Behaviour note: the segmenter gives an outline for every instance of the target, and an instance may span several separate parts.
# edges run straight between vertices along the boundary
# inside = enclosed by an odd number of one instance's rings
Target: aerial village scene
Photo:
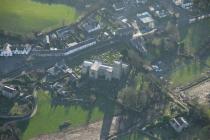
[[[0,0],[0,140],[210,140],[210,0],[205,0],[13,0]]]

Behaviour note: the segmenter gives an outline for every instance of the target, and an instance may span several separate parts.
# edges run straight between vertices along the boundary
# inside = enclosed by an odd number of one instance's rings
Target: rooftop
[[[154,21],[154,20],[151,15],[147,12],[145,12],[143,13],[137,14],[137,16],[141,21],[141,22],[145,23],[149,23]]]
[[[101,65],[101,62],[97,61],[95,61],[91,67],[91,70],[98,71]]]

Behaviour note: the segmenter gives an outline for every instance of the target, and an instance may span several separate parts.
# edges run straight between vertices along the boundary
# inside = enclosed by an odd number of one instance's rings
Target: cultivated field
[[[48,31],[61,26],[72,23],[76,20],[78,16],[74,8],[68,6],[57,4],[51,4],[51,5],[35,2],[31,0],[0,0],[0,29],[13,34],[24,35],[31,35],[33,32]]]

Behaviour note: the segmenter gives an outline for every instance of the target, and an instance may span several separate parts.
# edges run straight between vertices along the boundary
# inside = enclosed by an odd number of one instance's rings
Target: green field
[[[69,121],[71,124],[70,128],[71,127],[75,127],[81,125],[87,124],[87,122],[95,121],[100,120],[103,118],[103,113],[96,107],[91,111],[91,115],[89,117],[89,110],[85,110],[83,109],[79,106],[69,106],[71,107],[58,106],[55,108],[51,107],[50,98],[51,100],[51,98],[47,92],[40,91],[38,94],[38,109],[36,115],[27,123],[23,123],[19,124],[22,129],[25,128],[22,137],[23,140],[27,140],[30,138],[43,134],[51,133],[59,131],[59,125],[63,123],[65,121]]]
[[[48,31],[61,26],[69,24],[73,22],[77,19],[78,16],[74,8],[67,6],[59,4],[50,4],[52,5],[41,3],[35,2],[31,0],[0,0],[0,29],[13,34],[26,35],[28,35],[34,32]]]

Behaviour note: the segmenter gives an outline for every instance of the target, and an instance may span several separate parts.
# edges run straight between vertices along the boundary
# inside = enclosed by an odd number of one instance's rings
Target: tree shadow
[[[21,133],[20,138],[21,138],[23,133],[27,130],[30,120],[25,120],[27,121],[22,121],[17,123],[16,126],[16,127],[20,129]]]

